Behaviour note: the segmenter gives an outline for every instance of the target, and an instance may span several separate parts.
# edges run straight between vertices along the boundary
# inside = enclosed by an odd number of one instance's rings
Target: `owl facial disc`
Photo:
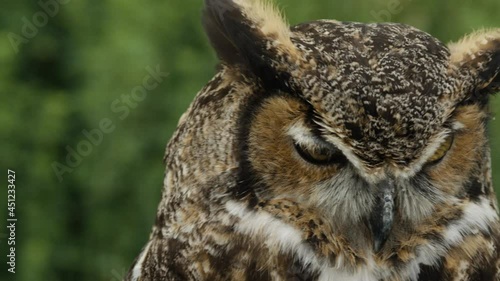
[[[376,185],[376,200],[375,207],[372,213],[370,221],[370,226],[372,233],[374,241],[373,242],[375,252],[379,252],[385,243],[387,239],[392,228],[393,223],[394,219],[394,197],[395,185],[393,179],[388,179],[390,180],[385,180]]]

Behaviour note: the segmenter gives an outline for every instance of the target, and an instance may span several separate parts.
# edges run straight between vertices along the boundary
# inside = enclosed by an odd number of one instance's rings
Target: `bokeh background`
[[[0,166],[4,175],[0,213],[3,227],[6,219],[6,168],[15,170],[17,182],[17,272],[14,276],[6,271],[6,228],[0,228],[0,279],[29,281],[90,280],[120,280],[148,238],[160,197],[164,170],[162,162],[165,146],[176,126],[177,121],[196,93],[215,74],[216,58],[206,39],[200,22],[201,0],[158,0],[142,1],[120,0],[84,1],[70,0],[43,0],[39,1],[2,1],[0,12]],[[291,24],[322,18],[364,22],[391,21],[413,25],[434,35],[445,42],[458,39],[464,34],[482,27],[500,27],[500,0],[457,1],[411,0],[311,0],[277,0]],[[67,165],[68,153],[88,138],[84,134],[99,128],[101,121],[108,119],[115,130],[106,134],[79,159],[70,159],[74,165],[65,170],[56,164]],[[131,101],[124,98],[141,86],[150,68],[170,73],[147,92],[141,101]],[[493,149],[493,166],[496,182],[500,184],[500,121],[492,121],[491,126],[491,141]],[[493,113],[500,114],[500,100],[498,96],[492,100]]]

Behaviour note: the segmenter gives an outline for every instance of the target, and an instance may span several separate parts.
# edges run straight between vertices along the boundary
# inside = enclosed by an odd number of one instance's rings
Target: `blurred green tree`
[[[119,280],[147,239],[160,198],[163,176],[162,160],[165,146],[175,127],[178,119],[196,93],[214,74],[217,61],[204,35],[200,20],[202,1],[98,1],[42,0],[38,2],[6,1],[0,11],[0,89],[0,135],[1,167],[15,170],[17,177],[17,273],[13,276],[5,270],[0,271],[0,280],[44,281],[49,280]],[[498,0],[478,0],[470,2],[420,0],[354,1],[318,0],[307,2],[296,0],[280,0],[280,4],[292,24],[322,18],[364,22],[389,21],[408,23],[426,31],[445,41],[455,40],[464,34],[481,27],[500,27]],[[500,160],[500,126],[493,120],[491,127],[495,180],[499,182]],[[169,73],[157,85],[141,92],[144,79],[151,75],[147,67]],[[1,262],[5,265],[7,248],[5,233],[0,233]],[[101,130],[103,120],[114,129],[108,134]],[[85,156],[76,157],[71,150],[86,149]],[[498,112],[500,102],[497,97],[493,102],[493,112]],[[7,218],[6,209],[1,208],[0,217]]]

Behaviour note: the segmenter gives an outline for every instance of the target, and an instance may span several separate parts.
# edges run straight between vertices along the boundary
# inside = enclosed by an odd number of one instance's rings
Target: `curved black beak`
[[[383,181],[376,185],[376,198],[375,207],[372,212],[370,220],[370,226],[372,233],[374,241],[373,240],[374,250],[376,253],[380,251],[384,245],[388,237],[393,225],[394,217],[394,197],[395,185],[394,181],[392,179]]]

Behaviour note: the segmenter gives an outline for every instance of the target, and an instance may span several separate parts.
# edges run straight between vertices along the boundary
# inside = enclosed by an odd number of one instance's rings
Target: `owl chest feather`
[[[168,280],[315,280],[322,281],[351,280],[362,281],[395,280],[495,280],[493,270],[498,260],[497,242],[493,237],[497,233],[490,233],[487,224],[497,214],[490,212],[485,201],[465,208],[463,217],[444,229],[441,237],[431,230],[421,237],[416,237],[400,242],[400,247],[386,256],[374,253],[372,249],[357,249],[351,245],[347,234],[337,235],[330,226],[309,210],[290,200],[274,200],[260,203],[252,207],[245,203],[231,199],[219,201],[220,205],[210,210],[194,212],[188,208],[179,207],[177,216],[182,217],[188,213],[197,217],[187,222],[184,217],[182,224],[165,218],[161,227],[155,228],[152,238],[138,259],[133,273],[144,278],[130,280],[156,280],[162,276]],[[412,239],[421,241],[411,247]]]

